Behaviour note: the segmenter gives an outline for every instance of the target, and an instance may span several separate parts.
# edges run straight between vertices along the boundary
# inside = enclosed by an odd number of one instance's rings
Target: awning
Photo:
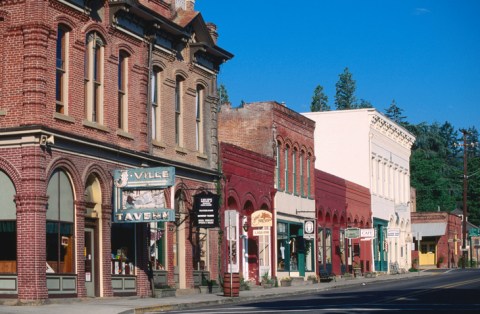
[[[423,237],[434,236],[442,236],[446,234],[446,230],[447,224],[446,222],[440,222],[436,223],[413,223],[412,226],[412,233],[415,238],[418,234]]]

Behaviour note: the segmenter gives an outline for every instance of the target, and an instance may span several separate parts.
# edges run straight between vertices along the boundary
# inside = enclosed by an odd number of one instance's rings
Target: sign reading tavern
[[[140,168],[114,171],[114,206],[113,221],[123,223],[142,222],[165,221],[175,221],[175,214],[173,209],[166,208],[165,193],[167,188],[174,185],[175,172],[173,167],[159,167],[155,168]]]

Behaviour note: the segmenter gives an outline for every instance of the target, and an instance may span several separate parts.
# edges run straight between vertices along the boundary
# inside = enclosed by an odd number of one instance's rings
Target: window
[[[325,270],[325,264],[324,245],[324,229],[322,228],[318,228],[317,233],[317,249],[319,268],[321,270]]]
[[[46,250],[47,272],[62,273],[74,273],[75,248],[74,233],[74,201],[73,190],[68,175],[63,170],[56,170],[50,179],[47,189],[48,203],[46,215]]]
[[[204,95],[204,91],[203,87],[199,85],[198,87],[197,85],[196,96],[196,150],[201,153],[203,153],[203,109]]]
[[[304,181],[304,153],[302,152],[300,156],[300,166],[299,164],[300,170],[300,194],[303,198],[305,196]]]
[[[93,32],[87,36],[85,59],[85,100],[87,120],[93,122],[103,124],[103,67],[104,45],[103,40],[99,37],[97,33]]]
[[[276,150],[276,167],[275,171],[276,179],[276,187],[279,191],[281,189],[281,185],[280,166],[280,143],[277,143]]]
[[[124,51],[120,51],[119,55],[118,74],[118,128],[128,132],[128,58],[128,54]]]
[[[285,271],[289,270],[289,265],[290,259],[285,258],[290,255],[289,250],[289,232],[287,223],[278,222],[277,225],[277,267],[278,271]]]
[[[135,255],[135,237],[136,223],[113,223],[111,229],[111,238],[112,260],[112,275],[134,275]]]
[[[331,272],[332,262],[332,233],[331,229],[325,229],[325,258],[326,266],[328,271]]]
[[[14,195],[16,194],[14,186],[11,180],[4,172],[0,171],[0,189],[3,191],[0,194],[0,237],[2,245],[2,249],[0,251],[0,273],[16,273],[17,247],[16,213],[16,208],[14,200]]]
[[[152,111],[151,115],[152,121],[152,139],[159,141],[161,136],[160,121],[160,111],[159,107],[160,105],[160,83],[159,85],[160,80],[161,70],[158,68],[154,68],[151,75],[150,88],[151,86],[151,99]]]
[[[183,136],[182,127],[183,129],[182,120],[182,97],[181,97],[183,90],[182,92],[183,86],[183,78],[179,76],[178,75],[176,79],[175,92],[175,141],[176,145],[181,147],[183,145],[182,134]]]
[[[307,192],[307,196],[310,197],[311,197],[311,163],[311,158],[307,159]],[[309,157],[311,157],[310,155]]]
[[[57,34],[56,53],[56,113],[67,114],[66,109],[68,97],[67,98],[68,82],[68,77],[67,73],[68,65],[68,53],[69,33],[67,29],[63,26],[58,26]]]
[[[165,222],[156,222],[158,223],[152,222],[154,223],[150,223],[150,235],[151,233],[150,239],[151,251],[150,249],[152,266],[154,270],[165,270],[166,264],[166,247],[165,226]]]
[[[289,183],[288,166],[289,168],[288,161],[289,148],[287,145],[285,149],[284,161],[285,167],[284,171],[285,183],[285,192],[288,192],[289,190]]]
[[[198,270],[208,270],[208,257],[207,250],[208,236],[208,232],[207,234],[208,229],[202,228],[193,227],[192,231],[193,253],[193,269]]]
[[[292,168],[293,186],[293,194],[297,195],[297,177],[296,179],[297,173],[297,168],[296,170],[297,164],[297,159],[296,161],[297,155],[297,150],[295,149],[293,149],[292,160]]]

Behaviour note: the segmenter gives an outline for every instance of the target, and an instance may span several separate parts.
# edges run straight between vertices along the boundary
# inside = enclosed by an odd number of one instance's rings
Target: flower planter
[[[174,288],[163,288],[159,289],[155,289],[155,298],[173,297],[177,296],[176,295],[176,289]]]
[[[281,287],[288,287],[292,285],[292,282],[290,281],[280,281],[281,283]]]

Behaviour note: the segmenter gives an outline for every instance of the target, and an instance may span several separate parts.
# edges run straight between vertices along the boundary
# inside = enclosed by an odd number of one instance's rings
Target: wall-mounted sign
[[[121,223],[143,222],[166,221],[175,221],[175,214],[173,209],[166,208],[165,189],[174,185],[175,175],[174,167],[157,167],[155,168],[139,168],[114,171],[114,206],[113,221]]]
[[[272,214],[268,211],[264,210],[257,210],[251,214],[251,226],[254,227],[271,227],[273,224],[273,218]]]
[[[193,206],[194,217],[193,221],[193,225],[200,228],[214,228],[219,226],[219,219],[218,215],[219,205],[219,196],[212,193],[201,193],[193,196],[194,201]]]
[[[372,228],[368,228],[364,229],[360,229],[360,234],[361,238],[374,238],[375,236],[375,230]]]
[[[400,235],[400,230],[397,228],[388,228],[387,231],[387,237],[390,238],[398,238]]]
[[[346,229],[345,230],[345,238],[349,239],[353,239],[360,238],[360,228],[348,228]]]
[[[270,236],[270,230],[268,229],[254,229],[253,232],[253,236]]]
[[[304,231],[303,238],[306,239],[315,239],[315,220],[311,219],[313,220],[305,220],[304,223]]]

